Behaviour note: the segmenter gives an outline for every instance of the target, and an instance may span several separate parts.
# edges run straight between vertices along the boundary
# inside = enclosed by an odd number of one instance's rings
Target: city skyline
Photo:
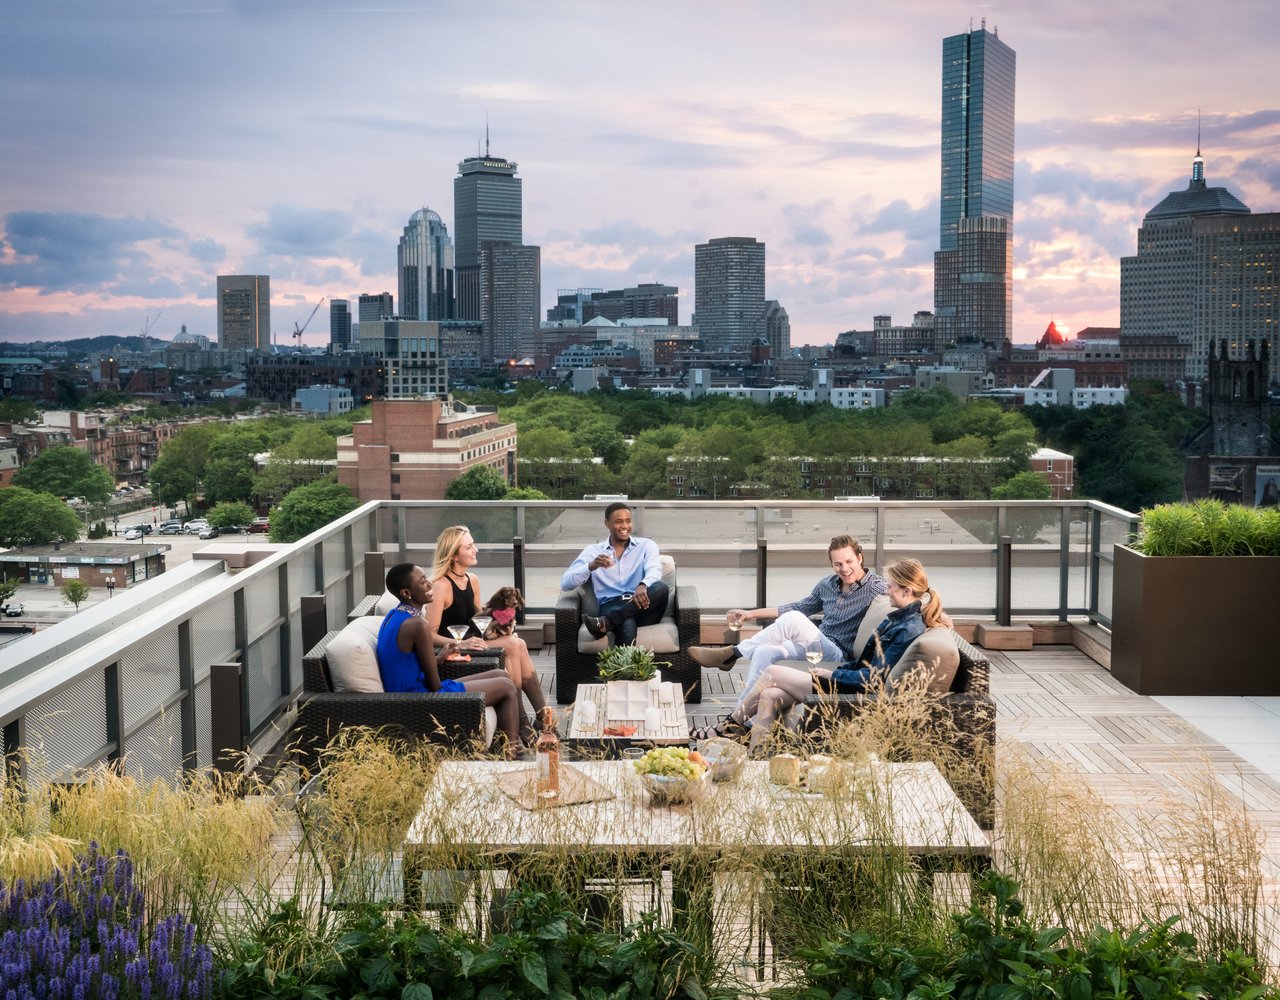
[[[730,235],[751,236],[770,246],[766,297],[787,307],[794,343],[825,343],[886,313],[900,323],[932,304],[932,259],[939,221],[939,92],[942,39],[985,22],[1018,52],[1014,341],[1033,341],[1047,325],[1118,325],[1120,257],[1133,253],[1141,218],[1169,192],[1183,189],[1199,123],[1210,184],[1227,186],[1257,212],[1280,211],[1280,112],[1270,40],[1280,16],[1270,4],[1245,0],[1218,5],[1208,32],[1203,9],[1191,4],[980,6],[915,1],[895,9],[815,1],[784,12],[710,2],[692,9],[659,1],[642,20],[623,8],[493,3],[483,10],[407,1],[378,6],[278,3],[122,3],[0,10],[0,161],[0,341],[137,333],[163,309],[152,335],[216,334],[215,279],[218,274],[269,274],[276,343],[285,344],[320,296],[346,298],[396,287],[396,242],[410,214],[425,205],[454,232],[452,187],[459,161],[482,152],[487,115],[492,153],[518,163],[524,189],[524,240],[542,247],[542,299],[554,303],[557,289],[667,283],[681,287],[685,314],[692,312],[694,245]],[[302,342],[325,343],[323,324],[313,323]]]

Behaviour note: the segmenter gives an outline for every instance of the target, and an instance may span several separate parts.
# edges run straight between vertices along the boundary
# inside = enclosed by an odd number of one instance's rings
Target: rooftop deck
[[[1210,773],[1220,790],[1246,807],[1261,833],[1272,891],[1280,898],[1280,698],[1153,698],[1135,694],[1112,678],[1108,670],[1073,645],[1040,645],[1026,651],[986,651],[991,663],[991,692],[996,701],[1000,763],[1008,767],[1019,757],[1031,766],[1093,793],[1137,826],[1157,827],[1185,807],[1190,782]],[[731,671],[703,670],[704,702],[689,709],[692,726],[715,722],[731,709],[746,676],[741,664]],[[534,653],[544,689],[554,701],[554,646]]]

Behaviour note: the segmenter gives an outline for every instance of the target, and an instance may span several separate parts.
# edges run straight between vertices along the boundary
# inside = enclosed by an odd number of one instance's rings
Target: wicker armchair
[[[700,608],[696,588],[676,585],[674,560],[663,555],[663,581],[668,585],[670,594],[666,614],[659,624],[641,627],[637,634],[637,644],[651,649],[659,660],[671,662],[671,667],[659,669],[664,680],[681,682],[686,702],[701,703],[701,668],[685,651],[700,641]],[[596,667],[598,652],[607,646],[606,640],[593,638],[582,623],[582,615],[598,615],[598,603],[589,579],[586,584],[571,591],[561,592],[555,608],[556,698],[560,704],[571,704],[576,698],[578,684],[599,682]]]
[[[929,732],[947,740],[949,745],[923,743],[921,756],[937,763],[979,825],[986,830],[994,826],[995,798],[994,752],[996,736],[996,705],[989,693],[989,659],[959,636],[954,635],[959,655],[959,664],[948,692],[929,700]],[[866,711],[880,697],[893,697],[885,694],[815,694],[805,701],[803,728],[812,735],[819,736],[836,721],[854,719]],[[957,760],[973,762],[975,766],[957,766]]]
[[[458,746],[473,742],[478,748],[486,743],[486,710],[483,696],[475,693],[366,693],[334,692],[326,653],[327,647],[340,633],[333,630],[303,656],[304,692],[293,734],[303,765],[315,772],[320,752],[342,726],[360,726],[387,730],[396,736]],[[456,679],[494,668],[495,660],[490,656],[468,663],[452,662],[440,664],[440,676]]]

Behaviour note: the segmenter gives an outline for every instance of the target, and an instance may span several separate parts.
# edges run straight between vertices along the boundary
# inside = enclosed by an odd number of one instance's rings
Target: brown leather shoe
[[[687,650],[692,659],[702,666],[724,670],[730,670],[740,655],[734,646],[709,647],[703,646],[692,646]]]

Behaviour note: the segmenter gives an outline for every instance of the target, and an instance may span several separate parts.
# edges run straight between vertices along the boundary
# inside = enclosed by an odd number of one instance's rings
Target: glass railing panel
[[[1062,585],[1061,506],[1057,504],[1010,506],[1005,509],[1004,533],[1012,540],[1011,591],[1011,610],[1014,615],[1031,613],[1056,615],[1060,613]]]
[[[159,715],[129,737],[125,745],[125,753],[131,774],[139,776],[143,782],[150,784],[157,781],[172,784],[182,770],[182,730],[180,709],[175,705],[172,710]]]
[[[32,750],[29,764],[34,777],[56,777],[105,756],[108,736],[104,678],[101,670],[95,670],[78,679],[27,712],[25,721],[24,744]]]
[[[255,730],[270,718],[280,697],[280,642],[278,633],[273,630],[258,641],[251,641],[248,648],[244,667],[248,693],[250,730]]]
[[[1089,509],[1083,505],[1073,505],[1065,509],[1068,520],[1068,586],[1067,591],[1068,613],[1077,615],[1087,613],[1091,598],[1091,572],[1092,520]]]
[[[245,598],[244,603],[247,622],[247,637],[251,641],[263,635],[268,629],[272,629],[281,614],[279,584],[277,576],[274,572],[249,571],[254,574],[248,577],[245,587]]]
[[[208,677],[211,663],[235,662],[237,656],[233,593],[229,590],[202,604],[191,616],[191,635],[193,654],[194,677],[198,683]]]
[[[833,507],[829,505],[767,505],[762,507],[760,531],[767,540],[770,548],[796,547],[808,550],[818,549],[825,553],[832,537],[842,534],[852,535],[865,546],[874,538],[876,523],[876,508],[850,502]]]
[[[165,702],[180,690],[178,631],[178,622],[172,621],[148,634],[123,653],[119,660],[123,729],[129,730],[155,714]]]
[[[347,552],[345,532],[340,531],[323,540],[321,567],[322,578],[325,583],[340,580],[353,570]],[[314,593],[317,589],[314,578],[307,583],[306,594]]]
[[[207,678],[195,685],[193,696],[196,756],[196,767],[207,767],[213,764],[212,730],[212,707],[209,681]]]
[[[995,566],[996,507],[913,506],[907,507],[890,506],[884,510],[884,537],[880,548],[877,569],[882,573],[894,560],[917,557],[923,564],[931,584],[939,594],[945,608],[972,614],[991,614],[995,606],[996,583]]]
[[[313,554],[312,550],[302,550],[294,553],[287,562],[287,577],[288,583],[289,613],[292,617],[299,611],[302,597],[315,592],[314,566]]]

